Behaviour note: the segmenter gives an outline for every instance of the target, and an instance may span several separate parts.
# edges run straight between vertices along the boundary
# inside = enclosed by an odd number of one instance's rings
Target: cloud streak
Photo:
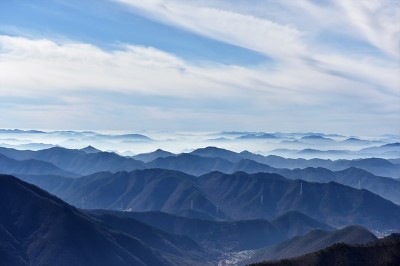
[[[368,5],[353,1],[328,2],[329,8],[309,1],[282,1],[275,5],[271,13],[263,3],[253,7],[240,0],[236,6],[224,1],[152,1],[118,0],[119,4],[128,5],[135,12],[174,27],[178,27],[205,37],[256,51],[273,59],[267,62],[251,66],[221,64],[217,62],[190,62],[178,56],[153,47],[136,45],[132,43],[113,45],[113,49],[104,49],[92,44],[71,40],[55,40],[47,37],[37,38],[0,35],[1,109],[4,116],[0,118],[0,122],[11,127],[24,123],[61,127],[62,123],[57,121],[57,117],[65,117],[69,128],[91,127],[104,130],[109,126],[128,129],[130,124],[141,125],[149,129],[161,129],[175,127],[181,130],[199,129],[199,123],[206,130],[242,129],[246,130],[299,131],[323,130],[362,135],[366,130],[380,133],[400,131],[400,124],[395,122],[400,116],[400,85],[398,56],[399,30],[391,24],[399,9],[389,9],[389,2],[370,1]],[[320,40],[320,34],[338,33],[343,26],[342,38],[354,38],[376,48],[379,52],[373,53],[349,49],[333,49]],[[45,116],[46,110],[53,112],[43,122],[40,117]]]

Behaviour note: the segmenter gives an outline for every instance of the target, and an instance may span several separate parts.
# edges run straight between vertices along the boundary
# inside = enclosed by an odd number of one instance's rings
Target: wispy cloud
[[[188,116],[196,117],[203,116],[199,121],[212,121],[216,117],[225,117],[220,124],[221,128],[233,126],[228,122],[240,117],[241,123],[236,127],[248,126],[251,120],[256,129],[262,122],[277,123],[283,120],[292,121],[296,111],[296,118],[317,115],[320,119],[338,115],[358,116],[367,114],[376,109],[383,115],[393,112],[398,113],[398,95],[389,87],[393,75],[388,72],[387,66],[366,66],[357,70],[365,79],[369,71],[383,74],[381,78],[374,79],[376,84],[370,84],[363,79],[355,80],[322,70],[325,66],[314,66],[304,68],[302,63],[281,64],[272,69],[268,66],[245,67],[219,64],[207,65],[194,65],[175,56],[150,47],[127,45],[112,51],[106,51],[92,45],[79,43],[57,43],[51,40],[0,36],[0,66],[2,70],[2,97],[27,97],[33,99],[49,99],[48,107],[56,112],[61,112],[72,118],[74,113],[89,114],[98,106],[110,106],[116,112],[102,117],[114,117],[111,121],[125,121],[130,109],[133,115],[140,108],[142,120],[149,118],[151,113],[169,114],[176,119],[175,123],[192,127],[196,123],[187,124],[188,119],[178,114],[183,112]],[[159,96],[179,99],[174,107],[166,105],[162,100],[141,107],[137,100],[146,96]],[[123,95],[119,97],[91,97],[90,93],[101,95],[100,91]],[[340,60],[337,67],[346,73],[347,69],[344,61]],[[58,102],[70,107],[57,107],[52,106]],[[143,108],[151,111],[146,114]],[[123,110],[118,117],[118,110]],[[384,89],[379,91],[378,85]],[[225,106],[223,110],[217,106]],[[335,107],[340,105],[340,111]],[[78,125],[82,120],[76,120]]]
[[[377,0],[365,1],[356,1],[338,0],[338,4],[344,11],[350,25],[357,29],[359,34],[372,44],[385,52],[398,58],[400,58],[400,29],[399,25],[400,9],[400,2],[396,0],[381,1]]]
[[[118,2],[124,3],[140,9],[147,15],[153,18],[206,36],[220,41],[230,43],[260,52],[272,57],[286,57],[303,53],[303,45],[301,38],[302,32],[293,27],[286,25],[281,25],[269,20],[216,8],[205,6],[194,5],[189,2],[161,1],[118,0]]]
[[[273,63],[268,62],[251,66],[221,64],[217,62],[192,62],[154,47],[141,46],[130,43],[113,45],[113,49],[106,50],[92,44],[65,39],[16,37],[0,35],[0,54],[2,113],[8,115],[1,118],[1,123],[46,123],[46,127],[57,124],[57,117],[66,117],[70,128],[90,126],[100,129],[102,124],[125,127],[131,122],[153,129],[161,129],[172,126],[181,129],[199,129],[199,123],[208,129],[284,130],[290,131],[307,130],[326,130],[358,134],[367,130],[381,133],[399,131],[400,125],[396,122],[400,115],[400,85],[398,57],[399,32],[394,22],[398,9],[393,1],[371,1],[367,4],[355,1],[335,1],[316,4],[311,1],[281,1],[274,3],[257,2],[253,7],[245,1],[238,1],[236,6],[229,1],[152,1],[118,0],[121,4],[128,5],[135,12],[174,27],[178,27],[208,38],[253,50],[273,59]],[[340,49],[334,49],[319,37],[323,34],[338,34],[348,43],[357,41],[375,48],[377,52],[373,53],[342,45]],[[47,107],[52,113],[45,122],[39,122]],[[96,122],[96,117],[102,117],[101,121]],[[40,101],[40,109],[34,103]],[[7,104],[6,99],[15,99]]]

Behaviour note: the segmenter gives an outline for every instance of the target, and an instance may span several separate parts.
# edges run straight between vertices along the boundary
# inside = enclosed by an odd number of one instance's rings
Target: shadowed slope
[[[11,265],[152,265],[170,265],[175,264],[179,257],[175,254],[169,254],[164,251],[153,249],[140,240],[136,236],[112,230],[104,224],[98,222],[65,203],[59,199],[40,189],[10,176],[0,175],[0,205],[1,209],[0,222],[1,247],[7,247],[0,250],[6,260],[16,262]],[[152,231],[147,231],[149,236],[154,235]],[[185,259],[181,258],[183,265]],[[157,234],[162,236],[162,232]]]
[[[352,245],[341,243],[336,244],[322,250],[299,257],[291,259],[287,259],[279,261],[265,262],[258,263],[255,265],[288,266],[300,266],[304,265],[315,266],[321,265],[332,266],[338,265],[349,266],[365,266],[388,265],[398,265],[400,258],[400,234],[393,234],[389,236],[363,245]]]

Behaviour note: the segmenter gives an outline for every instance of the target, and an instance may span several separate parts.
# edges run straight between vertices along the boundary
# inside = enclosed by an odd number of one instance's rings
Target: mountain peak
[[[81,149],[81,151],[83,151],[87,153],[94,153],[101,152],[101,150],[97,149],[94,147],[90,145],[86,146],[86,147]]]

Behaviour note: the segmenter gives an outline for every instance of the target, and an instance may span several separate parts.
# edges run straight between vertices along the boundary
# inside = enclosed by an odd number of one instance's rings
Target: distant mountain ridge
[[[0,163],[0,172],[17,175],[46,175],[79,176],[105,171],[113,172],[124,171],[130,171],[139,169],[160,168],[179,171],[198,176],[214,171],[220,171],[226,173],[233,173],[239,171],[243,171],[247,173],[255,173],[262,172],[279,174],[291,179],[302,179],[313,182],[336,182],[356,188],[365,188],[396,203],[400,202],[400,196],[399,191],[400,181],[371,174],[364,169],[379,173],[388,173],[388,175],[399,175],[395,170],[400,169],[400,165],[387,160],[374,158],[359,160],[339,160],[335,161],[316,159],[312,160],[296,159],[287,159],[275,156],[264,156],[251,153],[246,151],[239,153],[213,147],[198,149],[190,153],[175,155],[161,150],[151,153],[139,155],[133,158],[142,159],[148,163],[112,153],[102,152],[90,146],[82,150],[71,150],[58,147],[39,151],[22,151],[4,148],[0,148],[0,153],[16,160],[12,165],[18,163],[19,167],[9,168],[10,164]],[[28,162],[32,159],[37,161],[36,165]],[[266,164],[267,162],[277,167],[272,167]]]
[[[259,164],[257,171],[268,171],[268,167],[277,168],[285,168],[289,169],[313,167],[322,167],[334,171],[338,171],[352,167],[356,167],[362,169],[379,176],[384,176],[398,178],[400,177],[400,165],[391,163],[389,160],[378,158],[372,158],[352,160],[337,160],[313,159],[309,160],[303,159],[288,159],[277,156],[264,156],[246,151],[238,153],[227,150],[214,147],[209,147],[196,150],[190,153],[184,153],[176,155],[165,151],[160,150],[150,153],[139,155],[129,158],[118,155],[114,153],[104,152],[87,153],[82,150],[73,150],[57,147],[36,151],[18,150],[0,147],[0,153],[10,158],[18,160],[24,160],[31,159],[42,160],[51,163],[65,171],[72,172],[82,175],[86,175],[102,171],[109,171],[113,172],[122,171],[129,171],[148,168],[164,168],[174,170],[182,171],[190,174],[199,175],[212,171],[222,171],[228,173],[232,173],[236,171],[246,171],[252,173],[257,172],[251,168],[238,163],[243,160],[251,160]],[[135,160],[134,158],[141,159],[145,161]],[[209,160],[211,158],[216,160]]]
[[[76,177],[77,175],[73,173],[65,171],[57,167],[50,163],[43,161],[33,159],[23,160],[21,161],[9,158],[1,153],[0,156],[0,174],[8,174],[31,175],[39,175],[44,173],[46,174],[59,175],[67,177]]]
[[[36,151],[21,151],[13,149],[1,148],[0,146],[0,153],[17,160],[22,160],[33,159],[40,160],[51,163],[56,166],[66,171],[69,171],[81,175],[86,175],[104,171],[112,171],[114,172],[126,170],[128,171],[145,168],[144,163],[133,159],[120,156],[114,153],[106,152],[100,152],[90,153],[80,150],[72,150],[59,147]]]
[[[265,164],[274,168],[285,168],[289,169],[313,167],[322,167],[334,171],[339,171],[351,167],[356,167],[367,171],[379,176],[400,177],[400,166],[392,163],[388,160],[377,158],[373,158],[349,160],[338,160],[334,161],[325,159],[312,159],[308,160],[304,159],[290,159],[272,155],[266,156],[245,151],[238,153],[227,150],[214,147],[208,147],[206,148],[198,149],[192,152],[192,154],[201,155],[199,156],[214,158],[221,158],[233,162],[237,162],[243,159],[249,159],[259,163]],[[396,148],[400,152],[397,143],[387,144]],[[384,145],[380,147],[385,147],[388,145]]]
[[[131,157],[137,160],[139,160],[146,163],[154,160],[158,158],[166,158],[164,157],[174,156],[175,154],[165,151],[161,149],[157,149],[156,151],[147,153],[144,153],[133,156]]]

